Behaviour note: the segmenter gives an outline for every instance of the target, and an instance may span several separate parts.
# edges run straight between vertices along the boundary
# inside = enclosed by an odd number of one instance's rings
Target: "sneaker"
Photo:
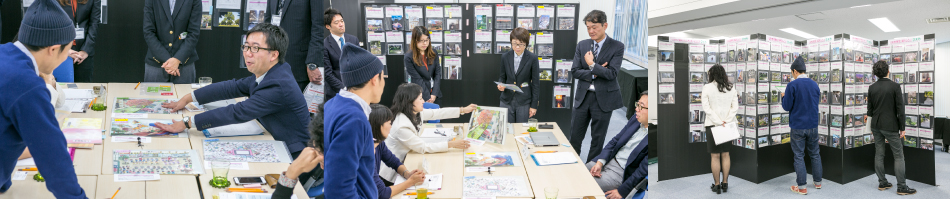
[[[900,186],[902,187],[898,187],[897,193],[899,194],[897,195],[912,195],[916,193],[917,192],[916,190],[911,188],[907,186]]]
[[[892,184],[888,182],[886,182],[879,184],[879,185],[878,189],[882,191],[887,189],[892,188]]]
[[[799,188],[799,186],[791,186],[791,190],[796,193],[803,195],[807,195],[807,189],[805,188]]]

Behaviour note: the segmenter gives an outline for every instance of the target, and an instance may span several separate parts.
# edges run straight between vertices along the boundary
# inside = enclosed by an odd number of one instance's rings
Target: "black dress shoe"
[[[882,191],[887,189],[892,188],[892,184],[889,183],[889,182],[886,182],[879,184],[879,188],[878,189]]]
[[[716,192],[717,194],[721,194],[722,192],[721,185],[717,185],[713,184],[711,187],[712,192]]]
[[[916,193],[917,192],[916,190],[911,188],[907,186],[899,186],[897,191],[898,195],[912,195]]]
[[[727,192],[728,188],[728,183],[723,182],[720,184],[722,192]]]

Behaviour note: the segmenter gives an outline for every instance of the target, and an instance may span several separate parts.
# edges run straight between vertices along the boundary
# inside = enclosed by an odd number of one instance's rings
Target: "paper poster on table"
[[[240,27],[241,23],[241,18],[242,14],[241,9],[241,4],[242,0],[216,0],[216,15],[214,19],[214,25],[220,27]]]
[[[532,194],[525,177],[523,176],[466,176],[463,180],[463,197],[530,197]]]
[[[70,128],[91,129],[102,129],[103,121],[101,118],[66,118],[64,124],[63,122],[62,128]]]
[[[283,141],[265,140],[229,140],[207,139],[202,142],[202,146],[204,153],[204,160],[209,161],[244,162],[272,162],[291,163],[292,160],[288,149]]]
[[[140,95],[157,96],[174,96],[174,87],[173,89],[174,84],[170,83],[144,83],[139,86],[140,90]]]
[[[266,11],[268,3],[268,0],[247,0],[246,3],[246,17],[244,29],[249,30],[259,24],[265,23],[264,19],[267,15]]]
[[[479,152],[477,153],[466,153],[463,158],[465,167],[502,167],[521,166],[521,161],[513,161],[517,155],[513,152]]]
[[[448,56],[444,56],[443,73],[443,79],[452,80],[460,80],[462,76],[462,62],[460,57]]]
[[[211,30],[213,22],[212,17],[212,13],[214,13],[213,7],[212,4],[212,0],[202,0],[202,7],[201,12],[202,10],[200,30]],[[103,0],[103,10],[102,14],[104,18],[105,15],[105,1],[107,0]]]
[[[168,137],[173,138],[177,137],[184,138],[188,137],[186,133],[173,133],[162,130],[155,125],[159,123],[171,125],[173,120],[159,119],[141,119],[119,118],[113,118],[111,122],[110,135],[115,136],[137,136],[160,137]]]
[[[553,103],[552,108],[571,108],[572,106],[573,99],[571,95],[571,85],[554,85],[553,92]]]
[[[195,150],[114,150],[112,154],[112,165],[114,174],[203,174],[202,164]]]
[[[505,127],[507,123],[507,108],[493,107],[478,106],[474,112],[473,112],[469,122],[469,128],[466,134],[466,138],[480,140],[499,144],[503,144],[504,140]]]
[[[162,107],[162,104],[177,101],[176,99],[169,99],[147,98],[137,98],[117,97],[114,101],[115,103],[113,107],[113,113],[130,113],[163,114],[174,114],[178,112],[173,112],[169,109]]]

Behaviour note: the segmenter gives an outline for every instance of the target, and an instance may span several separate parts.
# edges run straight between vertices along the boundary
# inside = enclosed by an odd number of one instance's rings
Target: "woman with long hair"
[[[718,193],[727,192],[729,171],[731,165],[729,151],[732,142],[727,142],[717,145],[712,134],[711,127],[718,126],[725,126],[726,123],[736,122],[735,120],[738,109],[738,96],[733,83],[729,82],[725,69],[721,65],[717,64],[709,69],[708,74],[708,83],[703,86],[701,96],[703,109],[706,114],[705,127],[707,142],[707,149],[711,155],[711,168],[714,179],[714,183],[711,187],[712,191]],[[722,175],[722,181],[720,181],[720,172]]]
[[[404,56],[404,60],[405,70],[409,76],[410,82],[419,85],[423,88],[422,93],[424,102],[440,104],[442,94],[440,90],[440,81],[442,78],[442,70],[438,56],[432,48],[429,31],[424,26],[415,26],[412,30],[411,44]]]
[[[467,114],[475,110],[476,104],[471,104],[466,107],[445,108],[437,109],[423,109],[423,88],[416,84],[410,83],[403,83],[398,88],[394,96],[392,107],[392,112],[396,114],[390,132],[385,141],[390,150],[400,161],[404,161],[407,154],[410,150],[419,153],[429,153],[446,152],[450,148],[467,149],[470,145],[468,141],[460,140],[433,142],[426,142],[420,136],[422,132],[421,123],[426,120],[434,120],[456,118],[463,114]],[[384,168],[379,172],[382,178],[394,183],[398,172],[390,168]]]

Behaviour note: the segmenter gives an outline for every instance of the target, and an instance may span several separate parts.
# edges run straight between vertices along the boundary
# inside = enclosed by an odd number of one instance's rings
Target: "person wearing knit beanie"
[[[10,190],[14,182],[11,178],[17,157],[21,155],[25,148],[29,147],[40,173],[44,176],[47,189],[57,198],[86,198],[84,190],[79,186],[74,168],[66,147],[66,139],[57,122],[51,101],[51,93],[47,90],[46,83],[40,74],[47,76],[68,57],[68,49],[76,35],[72,21],[54,0],[37,0],[25,11],[18,34],[19,41],[0,45],[0,72],[0,93],[4,93],[0,98],[0,118],[0,194]]]

